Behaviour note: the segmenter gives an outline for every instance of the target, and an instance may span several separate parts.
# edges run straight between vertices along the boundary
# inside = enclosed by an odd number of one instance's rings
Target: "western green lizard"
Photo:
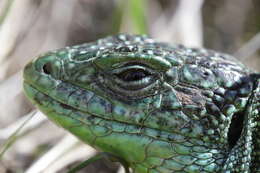
[[[84,142],[102,151],[110,153],[119,157],[126,161],[135,173],[207,173],[211,172],[224,173],[253,173],[260,172],[260,118],[259,114],[260,98],[259,90],[260,86],[259,80],[260,76],[247,68],[231,56],[210,50],[202,49],[193,49],[157,42],[148,37],[123,34],[119,34],[90,43],[69,47],[46,53],[29,63],[24,70],[24,90],[29,99],[54,122],[72,133]]]

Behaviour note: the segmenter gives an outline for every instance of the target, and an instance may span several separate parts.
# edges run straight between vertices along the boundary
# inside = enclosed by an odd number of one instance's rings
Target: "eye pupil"
[[[147,71],[140,69],[130,69],[132,70],[127,70],[117,75],[121,80],[126,81],[137,81],[142,79],[150,75]]]
[[[145,74],[141,72],[137,71],[135,72],[134,72],[126,74],[125,79],[128,81],[139,80],[145,77]]]

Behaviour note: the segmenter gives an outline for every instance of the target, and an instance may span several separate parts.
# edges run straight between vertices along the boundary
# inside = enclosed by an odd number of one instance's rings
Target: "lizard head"
[[[108,37],[95,42],[66,48],[44,54],[27,65],[24,71],[24,89],[26,94],[33,103],[53,121],[74,134],[83,141],[102,151],[114,154],[124,159],[137,172],[144,172],[150,169],[158,170],[165,169],[186,172],[196,170],[213,172],[219,170],[225,161],[233,147],[236,146],[242,132],[244,117],[244,113],[253,85],[249,76],[250,71],[227,55],[203,49],[189,49],[182,46],[171,46],[167,44],[156,42],[149,38],[142,36],[133,36],[121,34],[113,37]]]

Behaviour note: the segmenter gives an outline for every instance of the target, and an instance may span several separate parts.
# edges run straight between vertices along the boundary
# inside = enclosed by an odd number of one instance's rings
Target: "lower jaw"
[[[85,112],[63,103],[49,96],[44,92],[41,91],[36,87],[29,82],[24,82],[24,90],[26,95],[32,103],[44,113],[52,120],[55,115],[60,115],[58,116],[63,118],[59,121],[54,122],[66,129],[70,129],[70,126],[74,126],[74,123],[68,123],[64,124],[62,121],[68,118],[72,119],[88,126],[94,125],[99,125],[103,127],[107,127],[111,129],[111,131],[119,132],[123,132],[131,134],[147,135],[157,140],[161,140],[169,143],[169,136],[173,134],[162,130],[155,129],[138,125],[122,122],[106,118],[102,118],[101,116],[97,116],[87,112]]]
[[[27,96],[51,121],[69,131],[81,140],[86,143],[101,151],[106,152],[112,153],[116,155],[125,159],[129,163],[134,163],[143,162],[146,156],[145,151],[147,146],[151,143],[155,141],[159,141],[158,134],[163,134],[160,131],[153,129],[146,128],[134,125],[127,124],[110,120],[100,118],[80,111],[68,106],[65,108],[63,104],[59,102],[54,100],[50,97],[37,90],[29,84],[24,83],[24,89]],[[170,143],[166,141],[161,141],[163,145],[168,145],[170,148]],[[146,133],[150,133],[151,137],[150,135]]]
[[[82,141],[101,151],[110,153],[124,159],[131,167],[143,167],[143,169],[147,169],[145,165],[148,165],[156,167],[153,163],[149,163],[149,158],[155,158],[159,160],[171,160],[175,157],[182,156],[184,157],[193,155],[192,151],[188,152],[190,147],[197,146],[193,143],[190,143],[191,146],[184,146],[190,141],[169,141],[169,136],[176,136],[176,134],[171,134],[167,132],[157,130],[119,122],[105,119],[77,110],[76,109],[61,103],[44,94],[33,87],[30,84],[24,83],[24,89],[27,96],[48,118],[58,125],[69,131]],[[220,157],[221,150],[217,155]]]

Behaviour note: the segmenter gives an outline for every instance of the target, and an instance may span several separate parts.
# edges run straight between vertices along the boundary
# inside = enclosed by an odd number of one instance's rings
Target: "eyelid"
[[[111,70],[115,68],[115,66],[122,64],[129,63],[129,62],[147,64],[154,69],[155,69],[158,71],[166,71],[172,67],[171,63],[167,60],[161,57],[157,56],[150,57],[152,56],[150,55],[137,54],[121,55],[119,57],[118,53],[111,53],[111,52],[107,55],[106,53],[105,56],[99,55],[99,57],[93,60],[93,62],[98,68],[108,71],[106,70]]]

